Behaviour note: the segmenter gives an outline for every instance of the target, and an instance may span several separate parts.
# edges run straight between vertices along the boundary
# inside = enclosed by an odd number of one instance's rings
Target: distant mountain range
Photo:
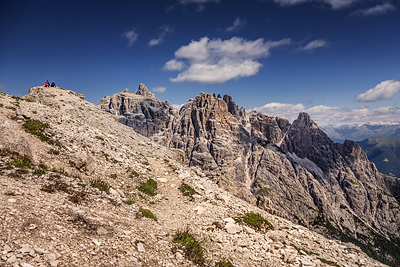
[[[362,141],[357,142],[363,150],[367,155],[370,161],[374,162],[379,171],[385,174],[392,175],[390,176],[400,177],[400,138],[371,137]]]
[[[321,127],[326,134],[335,142],[342,143],[346,140],[361,141],[373,137],[387,137],[391,138],[396,137],[400,137],[400,124],[379,124],[375,125],[367,124],[363,124],[361,125],[353,125],[331,126],[325,126]]]
[[[321,127],[328,136],[335,142],[342,143],[346,140],[351,140],[356,141],[367,155],[369,160],[374,163],[380,172],[391,176],[400,177],[400,124],[378,124],[376,125],[366,124],[360,125],[325,126]]]

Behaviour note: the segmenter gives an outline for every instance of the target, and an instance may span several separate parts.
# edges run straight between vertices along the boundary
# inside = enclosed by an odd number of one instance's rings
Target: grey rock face
[[[170,106],[168,102],[162,102],[155,98],[153,94],[148,91],[144,84],[140,84],[138,89],[135,94],[126,89],[122,92],[114,95],[112,97],[106,96],[100,100],[98,107],[119,117],[120,122],[132,128],[137,132],[145,136],[149,137],[162,130],[169,127],[172,117],[177,116],[177,112]]]
[[[146,86],[144,84],[140,84],[139,87],[135,93],[137,95],[139,95],[150,98],[155,98],[154,94],[150,93]],[[125,92],[126,88],[124,91]],[[129,93],[129,90],[128,91]]]
[[[247,114],[244,109],[239,109],[230,96],[225,95],[222,99],[214,95],[201,93],[182,107],[178,115],[168,106],[159,106],[164,121],[149,130],[146,120],[135,117],[122,115],[129,119],[135,130],[169,147],[184,151],[186,164],[190,166],[199,166],[208,177],[235,195],[270,212],[334,237],[355,243],[363,249],[381,260],[392,264],[400,261],[398,244],[394,242],[399,236],[400,217],[398,212],[399,205],[387,184],[398,185],[393,181],[380,174],[355,142],[347,141],[343,144],[335,144],[306,113],[300,113],[298,119],[291,124],[285,119],[254,112]],[[116,110],[109,106],[111,113],[118,111],[118,104]],[[141,103],[145,104],[148,98],[141,98]]]

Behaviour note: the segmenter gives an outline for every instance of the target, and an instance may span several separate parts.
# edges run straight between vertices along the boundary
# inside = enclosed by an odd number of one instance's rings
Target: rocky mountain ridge
[[[161,130],[145,134],[158,143],[182,151],[186,166],[198,166],[213,181],[233,194],[274,214],[279,215],[333,237],[355,243],[368,253],[384,262],[396,265],[399,261],[399,204],[394,195],[393,190],[399,182],[393,178],[380,174],[355,142],[347,141],[343,144],[334,143],[306,113],[300,113],[298,119],[291,124],[285,119],[254,112],[247,114],[243,109],[239,109],[231,97],[226,95],[222,98],[211,94],[201,93],[182,107],[178,113],[164,111],[164,121],[168,121]],[[122,123],[126,118],[125,125],[134,124],[135,117],[118,117]],[[100,106],[107,102],[103,99]]]
[[[26,97],[16,97],[0,93],[0,266],[42,266],[194,266],[193,259],[200,266],[223,266],[227,264],[240,266],[385,266],[369,258],[357,246],[329,239],[298,225],[260,209],[232,195],[207,178],[198,167],[186,167],[179,152],[154,143],[118,122],[116,117],[83,100],[83,96],[72,91],[59,88],[33,87]],[[179,242],[178,233],[191,233],[191,240],[196,239],[201,241],[195,258],[189,249],[191,243]],[[263,218],[260,229],[256,224],[246,224],[243,217],[258,218],[251,214],[259,214]]]

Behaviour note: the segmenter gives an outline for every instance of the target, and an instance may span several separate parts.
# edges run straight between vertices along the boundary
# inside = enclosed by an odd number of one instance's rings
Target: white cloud
[[[163,70],[172,71],[180,71],[184,69],[185,67],[185,63],[181,61],[179,61],[175,59],[172,59],[165,63]]]
[[[383,3],[385,4],[377,5],[375,6],[370,8],[359,10],[354,12],[354,14],[359,15],[367,16],[374,15],[378,15],[383,14],[388,12],[393,11],[396,9],[395,6],[390,3]]]
[[[256,74],[259,70],[262,65],[260,63],[250,60],[246,60],[238,63],[220,64],[197,63],[192,65],[186,70],[181,73],[175,78],[169,79],[173,82],[195,82],[215,84],[219,83],[223,83],[227,81],[235,78],[248,77]]]
[[[275,0],[273,1],[283,6],[294,5],[302,4],[307,2],[311,2],[324,3],[330,5],[333,9],[337,9],[342,8],[349,6],[354,3],[358,1],[359,0]]]
[[[175,109],[179,111],[184,104],[172,104],[171,106]]]
[[[338,107],[332,107],[321,105],[316,106],[306,109],[302,103],[294,104],[270,103],[260,107],[256,107],[254,110],[273,116],[278,116],[286,118],[291,122],[298,117],[299,112],[303,111],[309,114],[314,121],[321,126],[331,125],[358,124],[367,123],[371,124],[384,122],[389,123],[400,123],[400,108],[392,106],[383,107],[375,109],[369,109],[366,107],[361,107],[353,109],[349,109]]]
[[[207,46],[207,45],[209,41],[208,37],[203,37],[198,41],[194,41],[192,40],[190,44],[186,46],[183,46],[180,48],[175,52],[175,56],[178,58],[185,58],[194,61],[199,61],[207,59],[209,56],[209,52]]]
[[[234,37],[228,40],[215,39],[211,40],[206,36],[197,41],[191,41],[189,45],[180,47],[175,53],[175,59],[170,60],[165,64],[164,69],[168,70],[172,69],[177,70],[182,66],[180,62],[188,63],[180,70],[184,70],[175,78],[169,78],[173,82],[188,82],[211,83],[223,83],[229,80],[255,75],[263,65],[257,61],[270,55],[270,49],[285,45],[290,44],[291,40],[287,38],[279,41],[265,41],[261,38],[253,41],[246,40],[238,37]]]
[[[357,97],[357,101],[362,102],[372,102],[391,98],[393,95],[400,91],[400,82],[395,80],[387,80],[380,83],[373,88],[370,89],[364,93],[358,95]]]
[[[229,27],[226,28],[226,31],[231,32],[236,30],[246,24],[246,21],[241,19],[238,16],[233,23],[233,25]]]
[[[160,93],[164,93],[167,89],[166,87],[155,87],[151,90],[154,92]]]
[[[150,47],[154,46],[159,45],[164,42],[164,40],[167,34],[173,32],[173,28],[167,25],[164,25],[161,27],[162,31],[158,37],[159,38],[154,38],[149,41],[148,44]]]
[[[304,46],[299,47],[297,50],[302,51],[308,52],[312,52],[314,50],[318,48],[320,48],[328,46],[328,42],[325,40],[319,39],[310,42]]]
[[[125,32],[124,31],[123,37],[127,39],[128,41],[128,47],[132,46],[134,42],[136,42],[138,39],[138,34],[133,30]]]
[[[261,107],[257,107],[253,110],[263,113],[267,114],[271,116],[278,116],[286,118],[292,121],[297,118],[299,112],[306,110],[304,105],[300,103],[298,104],[294,104],[278,103],[272,102],[274,103],[269,103]]]

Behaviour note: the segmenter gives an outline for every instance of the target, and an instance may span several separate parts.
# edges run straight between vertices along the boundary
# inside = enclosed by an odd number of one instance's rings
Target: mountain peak
[[[135,93],[136,95],[140,95],[145,97],[154,98],[155,98],[155,95],[150,92],[145,85],[141,83],[138,88],[136,92]]]
[[[293,123],[293,125],[297,125],[297,126],[301,125],[312,128],[319,128],[319,126],[313,121],[308,113],[304,112],[300,112],[298,117]]]

